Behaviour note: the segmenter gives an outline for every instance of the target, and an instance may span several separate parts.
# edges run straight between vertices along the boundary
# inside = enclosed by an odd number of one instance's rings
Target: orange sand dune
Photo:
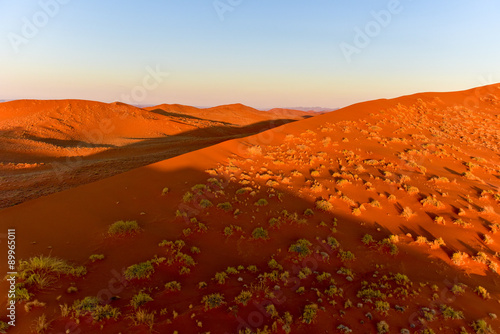
[[[172,106],[169,112],[156,108],[147,110],[120,103],[105,103],[77,100],[37,101],[32,99],[0,103],[0,176],[4,176],[4,182],[0,186],[0,208],[20,203],[26,200],[104,178],[122,172],[226,140],[251,134],[294,120],[303,118],[305,113],[278,115],[280,114],[259,112],[252,108],[235,105],[201,111],[194,107]],[[188,111],[197,109],[200,115],[191,116]],[[227,120],[220,121],[224,116],[221,110],[228,113]]]
[[[162,110],[165,112],[177,113],[199,117],[205,119],[216,120],[222,122],[228,122],[237,125],[246,125],[264,121],[271,119],[297,119],[309,117],[312,115],[306,112],[294,110],[277,108],[266,111],[259,110],[240,104],[225,105],[209,108],[198,108],[179,105],[176,104],[172,105],[164,104],[162,105],[145,108],[147,110]]]
[[[55,274],[33,270],[18,278],[19,288],[33,294],[17,304],[17,325],[7,333],[26,333],[37,327],[48,327],[47,333],[81,332],[86,333],[201,333],[326,333],[460,333],[462,327],[469,333],[500,329],[500,292],[498,272],[500,248],[500,157],[497,150],[500,139],[500,84],[457,93],[428,93],[362,103],[331,113],[288,124],[247,137],[234,139],[85,185],[37,199],[0,211],[0,219],[5,226],[16,229],[18,260],[43,255],[64,259],[74,266],[85,266],[87,272]],[[118,220],[135,221],[140,229],[126,234],[110,234],[109,227]],[[6,296],[7,282],[1,282],[1,296]],[[41,282],[33,272],[47,278]]]

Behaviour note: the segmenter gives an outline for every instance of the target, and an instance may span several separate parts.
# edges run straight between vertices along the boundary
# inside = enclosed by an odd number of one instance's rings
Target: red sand
[[[0,208],[14,205],[24,201],[94,181],[227,140],[253,134],[309,115],[301,111],[263,112],[241,105],[224,106],[203,110],[192,107],[175,105],[167,107],[163,106],[142,109],[121,103],[105,103],[77,100],[37,101],[31,99],[0,103],[0,149],[2,153],[0,163],[0,175],[3,181],[0,187]],[[231,114],[225,121],[219,121],[224,113]]]
[[[292,123],[248,137],[231,140],[85,185],[26,202],[0,211],[0,219],[5,227],[16,228],[18,260],[45,254],[86,266],[88,273],[80,279],[61,275],[51,287],[42,290],[27,286],[34,299],[47,304],[26,311],[18,304],[16,327],[7,333],[27,333],[40,315],[45,314],[50,324],[49,333],[61,333],[68,329],[73,333],[147,333],[147,325],[134,326],[131,316],[136,312],[130,305],[130,299],[142,289],[154,299],[141,307],[154,315],[153,330],[160,333],[236,332],[248,327],[254,332],[287,333],[287,320],[292,333],[340,333],[343,325],[358,333],[375,333],[377,325],[386,320],[393,334],[406,327],[412,333],[428,328],[437,333],[459,333],[462,325],[472,334],[471,323],[483,318],[495,330],[500,329],[500,321],[489,314],[500,315],[500,286],[497,272],[500,222],[500,154],[499,84],[462,92],[417,94],[396,99],[365,102],[323,115]],[[121,312],[119,319],[93,323],[89,316],[61,317],[60,306],[88,296],[96,296]],[[156,256],[174,260],[159,264],[150,278],[125,280],[118,274],[126,267],[152,259]],[[191,256],[196,263],[188,273],[179,273],[181,267],[167,247],[158,245],[163,240],[184,240],[182,252]],[[136,220],[142,229],[138,233],[121,237],[107,235],[108,227],[117,220]],[[214,293],[223,294],[225,303],[212,310],[206,310],[201,298]],[[301,258],[289,248],[299,239],[308,239],[310,254]],[[250,291],[253,295],[246,307],[234,301],[241,291]],[[444,306],[462,312],[464,319],[445,319]],[[165,283],[178,280],[182,288],[175,292],[165,291]],[[259,226],[267,231],[267,238],[254,240],[252,233]],[[463,263],[453,263],[451,256],[459,251],[469,255]],[[455,295],[450,290],[458,283],[464,283],[464,295]],[[479,285],[489,291],[489,298],[484,299],[474,292]],[[7,282],[1,282],[1,301],[6,303]],[[227,278],[221,285],[214,278],[228,269]],[[91,262],[88,257],[93,254],[104,254],[104,260]],[[375,240],[365,245],[361,240],[366,233]],[[228,212],[216,206],[227,202],[232,205]],[[362,295],[369,287],[373,292],[371,299]],[[192,245],[202,250],[199,254],[189,252]],[[68,293],[67,288],[75,284],[78,292]],[[204,198],[212,203],[212,207],[202,207]],[[248,265],[257,265],[257,272],[249,271]],[[199,289],[199,282],[207,282],[207,288]],[[437,216],[444,218],[444,224],[435,222]],[[313,310],[310,324],[306,310]]]

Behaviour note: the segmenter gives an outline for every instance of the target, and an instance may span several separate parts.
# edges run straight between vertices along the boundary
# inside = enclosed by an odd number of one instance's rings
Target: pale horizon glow
[[[178,104],[207,107],[226,104],[241,103],[255,108],[292,107],[312,107],[337,108],[372,99],[390,98],[422,92],[463,90],[500,81],[500,48],[496,36],[500,28],[500,3],[492,0],[477,2],[462,0],[443,2],[400,0],[346,2],[338,0],[319,0],[314,3],[294,0],[258,1],[241,0],[237,1],[215,0],[126,2],[115,0],[104,1],[46,0],[26,2],[8,0],[0,4],[0,100],[29,99],[81,99],[108,102],[120,101],[137,105]],[[147,77],[156,68],[163,74],[156,81]],[[215,10],[214,4],[219,4],[224,12]]]

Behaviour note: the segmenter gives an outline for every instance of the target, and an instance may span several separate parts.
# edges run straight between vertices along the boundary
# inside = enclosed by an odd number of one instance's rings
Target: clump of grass
[[[340,187],[347,185],[352,183],[350,182],[352,181],[350,181],[346,179],[340,179],[335,183]]]
[[[401,213],[400,216],[408,220],[409,219],[414,215],[414,212],[410,209],[412,208],[406,207],[405,207]]]
[[[212,309],[217,308],[225,304],[224,297],[222,294],[218,293],[214,293],[212,294],[203,296],[202,301],[203,305],[204,303],[205,310],[209,310]]]
[[[181,289],[181,283],[180,283],[176,281],[170,281],[165,284],[165,287],[166,291],[180,291]]]
[[[339,247],[340,245],[340,243],[333,237],[328,237],[326,241],[327,244],[333,249],[335,249]]]
[[[193,193],[192,193],[189,191],[187,192],[183,195],[183,202],[187,202],[185,203],[192,201],[194,197]]]
[[[445,225],[445,221],[444,217],[440,216],[436,216],[434,219],[434,221],[435,223]]]
[[[213,203],[207,199],[202,199],[199,204],[200,206],[200,207],[204,208],[208,208],[213,206]]]
[[[404,185],[404,187],[408,194],[412,195],[413,194],[418,194],[420,192],[418,188],[414,186],[412,186]]]
[[[155,312],[149,312],[146,310],[142,309],[135,310],[137,311],[128,317],[133,321],[134,326],[145,325],[147,325],[150,329],[151,330],[153,328],[155,316]]]
[[[120,314],[118,308],[114,308],[109,305],[101,305],[99,298],[92,296],[88,296],[81,300],[76,300],[73,305],[73,309],[77,318],[85,315],[90,314],[94,321],[100,321],[113,318],[118,318]]]
[[[316,208],[317,208],[324,211],[330,211],[333,207],[333,205],[329,202],[326,200],[318,200],[316,203]]]
[[[7,333],[5,332],[9,329],[10,325],[7,323],[3,321],[0,321],[0,333]]]
[[[149,294],[145,293],[141,290],[141,291],[132,297],[130,304],[132,306],[136,309],[140,307],[148,302],[153,301],[153,299]]]
[[[252,156],[258,156],[262,155],[262,148],[260,147],[261,146],[255,145],[248,148],[247,147],[247,152]]]
[[[483,234],[482,239],[484,243],[488,245],[493,243],[493,241],[492,237],[486,234]]]
[[[474,291],[481,297],[484,299],[489,299],[491,298],[489,293],[484,287],[480,286],[477,286]]]
[[[254,203],[254,205],[259,206],[264,206],[268,205],[268,201],[266,199],[262,198],[260,199]]]
[[[342,262],[350,261],[354,261],[355,260],[355,256],[352,252],[348,251],[345,251],[341,249],[342,250],[339,250],[338,256]]]
[[[452,286],[451,291],[454,295],[461,295],[465,294],[465,289],[466,285],[461,283],[459,283]]]
[[[253,295],[251,291],[245,290],[244,290],[240,292],[240,293],[235,299],[236,302],[245,306],[247,305],[247,304],[251,299]]]
[[[19,278],[23,281],[22,285],[27,287],[34,286],[41,289],[46,288],[54,284],[61,275],[66,275],[78,277],[85,275],[87,271],[84,266],[73,266],[69,264],[64,260],[54,257],[41,255],[43,256],[33,257],[28,260],[21,260],[19,263],[18,274]],[[18,285],[19,289],[18,294],[15,299],[19,300],[19,298],[28,297],[29,301],[29,292],[23,287]]]
[[[252,232],[252,238],[257,240],[258,239],[268,239],[268,231],[261,227],[256,227]]]
[[[108,234],[111,235],[121,235],[138,232],[140,231],[140,227],[136,221],[117,221],[110,226],[108,230]]]
[[[142,279],[149,278],[154,272],[155,271],[153,265],[151,261],[148,261],[144,262],[132,265],[127,268],[124,273],[124,278],[128,280],[137,279]]]
[[[313,244],[306,239],[299,239],[298,241],[293,244],[289,247],[289,251],[297,253],[301,257],[305,257],[311,254],[311,250],[308,248]]]
[[[34,329],[36,332],[37,333],[43,333],[50,328],[50,321],[48,321],[45,314],[43,314],[37,318],[34,323]]]
[[[452,319],[464,319],[464,317],[463,312],[455,310],[451,307],[443,304],[439,306],[441,307],[440,308],[442,313],[445,320]]]
[[[225,202],[223,203],[219,203],[217,206],[217,208],[221,209],[227,212],[227,211],[231,211],[232,210],[232,206],[230,202]]]
[[[491,333],[491,334],[495,333],[492,328],[485,320],[481,319],[471,323],[470,325],[474,330],[476,333],[477,334],[486,334]]]
[[[372,244],[374,241],[373,237],[369,234],[365,234],[362,239],[363,244],[368,245]]]
[[[226,272],[218,272],[215,274],[214,281],[215,279],[218,283],[219,284],[224,284],[228,276]]]
[[[468,222],[466,222],[463,220],[459,218],[460,219],[455,219],[453,222],[454,225],[457,225],[464,228],[467,228],[472,226],[472,224]]]
[[[318,305],[316,304],[309,304],[304,307],[304,310],[302,316],[302,322],[307,324],[311,324],[315,319],[317,315],[318,307]]]
[[[311,209],[309,208],[304,211],[304,215],[308,216],[312,216],[314,215],[314,211]]]
[[[102,254],[93,254],[89,256],[89,260],[93,262],[100,260],[103,260],[105,256]]]
[[[362,214],[360,213],[362,213],[360,208],[353,208],[351,212],[354,216],[358,216]]]
[[[432,196],[427,196],[426,198],[420,201],[421,202],[423,206],[433,206],[437,208],[443,208],[444,206],[444,204],[438,200],[437,199],[436,197]]]
[[[463,252],[458,251],[454,253],[453,252],[451,259],[454,264],[459,265],[463,265],[468,257],[468,255],[467,254]]]
[[[389,327],[388,323],[384,321],[379,321],[381,322],[377,323],[377,332],[378,334],[382,334],[389,333]]]

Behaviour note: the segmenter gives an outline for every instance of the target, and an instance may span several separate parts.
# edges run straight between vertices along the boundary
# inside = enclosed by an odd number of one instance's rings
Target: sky
[[[315,107],[336,108],[367,100],[393,97],[427,91],[454,91],[500,82],[500,19],[500,0],[464,0],[444,1],[422,0],[314,0],[135,0],[1,0],[0,5],[0,99],[84,99],[107,102],[120,101],[137,105],[173,103],[205,107],[233,103],[241,103],[258,108],[285,107]]]

